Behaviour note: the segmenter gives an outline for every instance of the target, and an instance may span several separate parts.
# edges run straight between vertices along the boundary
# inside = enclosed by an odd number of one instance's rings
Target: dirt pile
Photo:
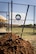
[[[24,40],[18,36],[17,36],[14,34],[7,34],[1,38],[0,41],[0,54],[34,54],[34,52],[33,48],[29,42]]]

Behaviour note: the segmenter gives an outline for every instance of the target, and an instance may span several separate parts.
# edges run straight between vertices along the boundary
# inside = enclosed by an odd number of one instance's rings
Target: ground
[[[35,54],[36,54],[36,34],[33,33],[36,33],[36,29],[32,28],[24,28],[23,35],[22,33],[22,38],[29,41],[29,43],[30,41],[33,46],[35,51]],[[16,34],[17,35],[21,36],[22,30],[22,28],[12,28],[12,32]],[[10,29],[9,28],[9,30],[10,30]],[[33,31],[33,29],[34,29],[34,30]]]

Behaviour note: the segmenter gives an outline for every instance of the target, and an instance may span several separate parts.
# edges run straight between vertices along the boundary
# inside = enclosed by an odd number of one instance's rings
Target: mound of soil
[[[18,36],[17,36],[14,34],[8,33],[10,34],[7,34],[0,39],[0,54],[34,54],[34,52],[33,48],[30,43],[29,41],[26,41],[21,38]]]

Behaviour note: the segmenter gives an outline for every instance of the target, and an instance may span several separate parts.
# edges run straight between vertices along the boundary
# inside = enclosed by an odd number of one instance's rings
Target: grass
[[[22,37],[23,36],[28,35],[33,35],[31,34],[36,33],[36,30],[33,30],[33,28],[24,28],[23,33]],[[17,34],[21,35],[22,31],[22,28],[12,28],[12,32]]]

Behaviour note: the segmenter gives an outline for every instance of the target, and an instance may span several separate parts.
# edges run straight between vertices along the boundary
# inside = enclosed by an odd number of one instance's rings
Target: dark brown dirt
[[[9,33],[9,34],[4,35],[0,40],[0,54],[34,54],[34,51],[32,46],[29,41],[26,41],[21,38],[18,36],[17,36],[14,34]]]

